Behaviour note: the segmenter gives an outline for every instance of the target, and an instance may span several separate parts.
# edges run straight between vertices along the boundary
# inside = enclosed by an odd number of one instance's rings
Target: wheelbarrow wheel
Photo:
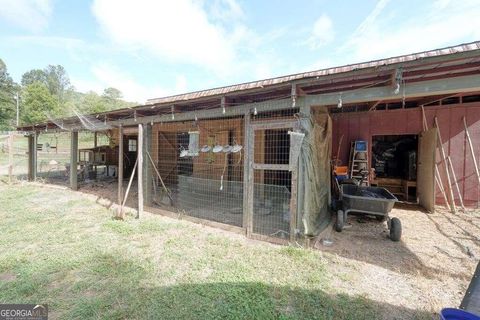
[[[338,210],[337,212],[337,216],[335,224],[335,229],[337,232],[341,232],[343,229],[345,221],[344,220],[344,213],[342,210]]]
[[[402,228],[400,220],[397,218],[392,218],[390,221],[390,238],[391,240],[396,242],[400,240],[402,232]]]

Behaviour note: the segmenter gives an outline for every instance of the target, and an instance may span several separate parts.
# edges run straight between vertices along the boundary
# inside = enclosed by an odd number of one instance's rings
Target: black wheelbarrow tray
[[[401,237],[401,221],[397,218],[390,218],[389,214],[395,203],[399,200],[385,188],[376,187],[358,186],[354,185],[342,184],[340,190],[341,209],[337,210],[337,219],[335,225],[335,230],[341,232],[347,219],[348,213],[353,212],[375,216],[378,221],[387,221],[387,225],[390,231],[390,239],[394,241],[399,241]]]

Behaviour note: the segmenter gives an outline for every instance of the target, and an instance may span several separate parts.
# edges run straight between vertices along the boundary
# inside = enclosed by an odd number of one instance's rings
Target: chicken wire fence
[[[70,174],[71,146],[71,132],[39,132],[36,136],[36,179],[42,181],[54,184],[64,185],[68,185]],[[10,175],[17,180],[28,180],[28,166],[29,150],[27,133],[23,134],[21,133],[12,132],[8,133],[0,134],[0,175]],[[78,144],[79,142],[79,148],[77,174],[80,182],[86,181],[90,178],[101,178],[103,172],[101,167],[88,164],[94,160],[84,155],[89,153],[86,151],[93,149],[94,145],[95,133],[84,131],[79,133]],[[97,146],[105,146],[110,147],[110,139],[107,133],[97,133]],[[97,170],[95,175],[87,173]]]
[[[226,118],[154,124],[152,132],[152,156],[155,166],[152,193],[152,201],[155,206],[190,216],[245,228],[244,167],[247,149],[245,147],[245,121],[243,117]],[[292,175],[288,170],[290,145],[289,129],[273,129],[254,131],[253,153],[254,163],[279,166],[279,170],[253,169],[253,206],[252,229],[253,233],[280,238],[288,238],[290,230],[290,210]],[[264,114],[252,115],[252,122],[291,117],[291,111],[287,114],[271,113],[269,118]]]

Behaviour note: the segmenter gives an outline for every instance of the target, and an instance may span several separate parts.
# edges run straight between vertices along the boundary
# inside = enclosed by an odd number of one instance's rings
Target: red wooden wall
[[[459,104],[444,106],[437,106],[425,107],[425,112],[429,128],[434,127],[434,117],[437,117],[444,148],[446,152],[451,158],[456,176],[465,205],[471,207],[478,207],[480,199],[480,188],[476,177],[472,158],[465,132],[462,119],[465,115],[473,143],[475,155],[478,163],[480,159],[480,102]],[[332,114],[333,126],[332,156],[335,157],[337,152],[340,138],[343,134],[343,140],[340,150],[339,157],[344,165],[348,165],[349,145],[352,140],[367,140],[370,148],[373,135],[419,134],[423,130],[422,119],[422,113],[420,107],[411,109],[402,109],[378,111],[351,113],[338,113]],[[447,185],[444,166],[438,147],[436,159],[444,185]],[[440,191],[436,187],[436,203],[441,205],[445,202]],[[452,186],[457,204],[458,202],[458,194],[453,183],[452,176]]]

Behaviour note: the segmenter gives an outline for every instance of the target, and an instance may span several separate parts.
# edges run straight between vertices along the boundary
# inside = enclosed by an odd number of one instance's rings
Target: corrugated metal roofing
[[[220,96],[235,92],[260,88],[291,82],[297,80],[320,77],[328,75],[350,72],[355,70],[372,68],[401,63],[427,58],[448,55],[463,52],[478,50],[480,49],[480,41],[468,43],[449,47],[405,55],[366,62],[342,66],[295,74],[256,81],[221,87],[198,91],[182,94],[147,100],[147,105],[152,104],[171,103],[213,96]]]

